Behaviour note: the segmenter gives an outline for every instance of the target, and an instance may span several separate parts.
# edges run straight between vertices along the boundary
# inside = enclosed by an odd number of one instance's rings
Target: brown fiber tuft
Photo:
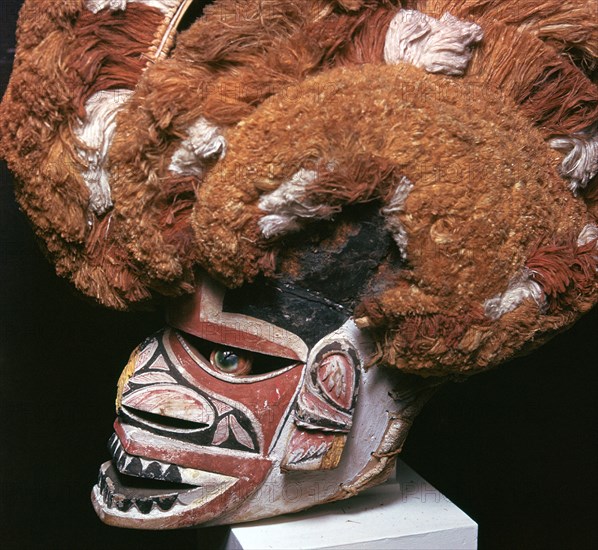
[[[390,184],[405,176],[414,184],[399,217],[408,235],[407,266],[401,276],[403,280],[365,297],[355,314],[368,317],[378,335],[383,360],[407,371],[436,376],[452,372],[471,373],[491,367],[519,350],[533,334],[547,334],[570,322],[598,298],[595,273],[568,309],[544,315],[533,301],[493,321],[483,315],[483,302],[504,291],[508,282],[524,267],[537,239],[578,234],[588,221],[584,203],[572,196],[555,170],[549,146],[509,100],[469,81],[429,75],[406,64],[394,67],[365,65],[348,69],[335,69],[310,79],[280,97],[272,97],[230,134],[228,156],[214,167],[199,190],[194,217],[200,263],[218,277],[235,286],[258,275],[262,256],[284,246],[284,238],[268,243],[260,235],[258,222],[265,213],[258,206],[260,195],[271,192],[301,168],[318,169],[318,177],[305,188],[305,204],[324,204],[334,212],[348,204],[390,200]]]
[[[186,136],[187,129],[200,117],[225,128],[233,126],[254,112],[266,99],[303,81],[334,63],[336,57],[355,55],[372,56],[365,45],[361,54],[352,53],[351,40],[365,33],[373,34],[372,25],[382,21],[381,12],[393,9],[394,2],[356,2],[349,11],[328,0],[305,2],[282,2],[275,0],[247,0],[241,8],[237,0],[222,0],[205,8],[204,16],[179,36],[172,56],[148,69],[138,85],[135,96],[120,117],[120,125],[111,152],[115,206],[114,214],[122,233],[114,235],[116,239],[125,237],[130,256],[136,264],[144,266],[141,276],[149,288],[168,285],[174,293],[180,283],[186,286],[190,276],[187,240],[177,241],[167,235],[161,222],[161,203],[159,198],[172,177],[168,169],[173,152]],[[381,43],[379,36],[374,50],[378,52]],[[202,184],[199,179],[192,184],[198,187]]]
[[[552,312],[571,308],[574,301],[585,294],[589,294],[596,282],[596,271],[598,267],[598,254],[596,250],[596,239],[579,247],[574,238],[563,244],[552,244],[539,246],[535,248],[526,262],[526,266],[532,271],[534,280],[540,284],[549,300],[549,306]]]
[[[499,22],[535,36],[548,44],[561,54],[574,61],[589,75],[598,68],[598,19],[595,2],[586,0],[409,0],[405,2],[411,7],[438,16],[447,11],[455,16],[478,20],[482,22]]]
[[[103,223],[88,212],[89,193],[81,177],[83,166],[77,152],[78,143],[73,130],[85,114],[84,103],[96,91],[117,88],[133,89],[147,61],[143,55],[153,42],[155,33],[164,19],[160,11],[141,4],[130,4],[124,12],[111,12],[104,10],[96,15],[83,8],[82,1],[44,1],[26,2],[20,16],[17,56],[9,86],[0,108],[0,143],[2,154],[17,177],[16,193],[19,203],[31,220],[39,237],[45,244],[59,274],[70,277],[81,291],[110,306],[122,308],[128,304],[130,296],[147,298],[148,291],[125,291],[126,297],[121,296],[121,288],[126,285],[127,277],[110,275],[113,271],[127,273],[130,267],[121,251],[108,254],[103,265],[97,265],[97,253],[91,253],[87,240],[92,239],[91,249],[96,247],[92,228]],[[120,245],[111,243],[107,248],[112,251]]]

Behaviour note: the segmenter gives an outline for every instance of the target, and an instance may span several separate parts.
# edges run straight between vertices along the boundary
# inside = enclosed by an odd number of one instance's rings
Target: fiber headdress
[[[354,317],[376,337],[381,362],[418,374],[470,373],[486,369],[541,342],[572,323],[598,300],[596,199],[598,92],[594,81],[598,54],[598,23],[590,3],[579,1],[332,1],[218,0],[212,3],[175,0],[27,0],[21,13],[15,69],[0,111],[2,153],[18,178],[17,197],[60,274],[70,278],[78,289],[109,307],[125,309],[193,291],[195,269],[202,268],[232,288],[260,278],[288,278],[307,288],[315,273],[305,268],[310,247],[334,257],[364,224],[377,220],[391,240],[372,240],[372,256],[352,259],[372,272],[355,297]]]

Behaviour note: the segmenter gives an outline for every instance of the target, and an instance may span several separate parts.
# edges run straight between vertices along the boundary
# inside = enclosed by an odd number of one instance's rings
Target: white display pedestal
[[[432,550],[476,550],[478,525],[443,495],[402,462],[398,461],[397,478],[349,499],[317,507],[295,514],[233,526],[225,546],[225,550],[262,550],[266,549],[287,550],[309,549],[313,550],[330,549],[381,550],[385,549]]]

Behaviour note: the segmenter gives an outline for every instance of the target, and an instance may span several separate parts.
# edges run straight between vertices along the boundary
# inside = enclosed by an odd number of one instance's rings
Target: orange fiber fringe
[[[307,31],[323,49],[323,66],[346,65],[357,65],[367,63],[381,63],[383,59],[383,54],[387,30],[393,17],[397,12],[396,8],[386,6],[364,10],[357,15],[336,14],[316,24]]]
[[[333,168],[322,166],[317,170],[318,174],[317,179],[306,186],[305,194],[308,199],[316,204],[324,204],[332,206],[341,206],[368,202],[378,199],[387,200],[387,195],[394,192],[402,177],[401,169],[387,159],[364,155],[358,155],[354,157],[342,160],[337,159]]]
[[[548,43],[556,50],[571,59],[589,75],[598,68],[598,17],[595,3],[591,0],[411,0],[406,3],[412,8],[417,9],[438,17],[446,11],[457,17],[472,19],[482,22],[499,22],[516,28],[523,32],[530,33]]]
[[[156,199],[160,214],[158,218],[158,223],[163,229],[163,236],[166,244],[170,246],[176,246],[179,253],[186,261],[187,268],[191,269],[194,258],[194,234],[190,220],[195,202],[195,187],[197,183],[194,177],[174,177],[164,181],[163,194]]]
[[[134,3],[128,5],[126,10],[113,12],[103,10],[96,14],[88,11],[83,12],[74,29],[76,47],[69,49],[66,62],[80,77],[83,85],[75,96],[75,106],[79,117],[83,118],[85,114],[85,103],[88,98],[98,91],[118,88],[133,89],[148,60],[144,56],[153,40],[156,31],[163,20],[163,14],[159,11],[140,4]]]
[[[113,216],[109,214],[94,222],[86,243],[84,260],[73,275],[73,281],[78,288],[88,295],[93,297],[105,305],[115,309],[127,309],[132,302],[138,304],[151,300],[151,293],[139,281],[139,269],[131,262],[125,249],[113,237]]]
[[[212,123],[226,127],[237,123],[250,114],[267,98],[321,70],[326,66],[325,57],[332,54],[340,38],[334,28],[327,28],[327,21],[342,21],[347,32],[358,32],[360,21],[365,22],[380,2],[363,2],[355,13],[347,14],[333,2],[320,0],[309,4],[309,10],[300,4],[271,0],[246,2],[243,14],[238,14],[238,2],[227,0],[206,7],[204,16],[179,36],[172,57],[147,70],[137,87],[135,97],[126,110],[127,132],[116,136],[111,153],[111,159],[116,172],[125,175],[114,179],[115,216],[123,226],[131,256],[146,266],[143,276],[151,286],[161,279],[174,286],[189,263],[186,238],[180,244],[166,235],[169,231],[162,223],[160,196],[172,177],[168,170],[170,156],[185,135],[188,127],[202,116]],[[143,207],[139,207],[139,196],[144,196]],[[384,6],[393,6],[395,2],[384,2]]]
[[[524,33],[500,23],[487,23],[484,27],[485,38],[480,48],[475,50],[468,73],[473,78],[501,90],[518,103],[525,114],[548,136],[556,134],[568,134],[583,130],[598,118],[598,90],[583,73],[580,69],[555,52],[552,48],[530,34]]]
[[[18,46],[15,56],[15,68],[19,65],[23,57],[26,57],[28,51],[39,45],[47,36],[56,31],[61,32],[68,32],[74,25],[78,16],[85,8],[85,0],[62,0],[58,2],[54,0],[25,0],[20,10],[17,29],[17,42]]]
[[[550,312],[554,313],[570,307],[580,295],[588,294],[596,284],[596,271],[598,267],[598,254],[596,248],[596,240],[591,241],[584,245],[580,246],[573,239],[566,244],[553,244],[537,246],[525,264],[532,272],[532,277],[542,288],[548,299]]]
[[[43,6],[28,3],[21,16],[20,33],[28,35],[27,50],[18,45],[19,61],[15,67],[0,113],[0,140],[3,155],[12,169],[22,180],[16,187],[17,198],[35,226],[37,234],[43,239],[59,274],[71,277],[80,290],[113,307],[124,307],[122,299],[117,296],[123,286],[128,286],[137,276],[107,278],[107,272],[128,270],[126,256],[117,250],[122,243],[109,246],[105,258],[97,265],[96,236],[89,236],[88,222],[94,227],[102,224],[87,212],[88,192],[80,176],[81,164],[75,149],[78,142],[73,132],[78,117],[85,117],[85,101],[97,91],[114,88],[133,88],[147,61],[142,54],[148,49],[164,16],[159,10],[139,4],[131,4],[126,11],[110,13],[107,9],[95,15],[84,9],[76,20],[80,3],[66,2],[61,12],[49,5],[46,18]],[[44,13],[39,18],[44,24],[40,27],[32,20],[36,8]],[[148,293],[134,291],[135,296],[145,298]],[[39,36],[41,27],[50,33],[46,36]],[[89,238],[92,244],[85,250],[85,241]]]
[[[479,311],[456,315],[439,314],[406,316],[399,321],[395,331],[400,333],[408,348],[413,348],[422,345],[422,341],[427,341],[429,347],[437,345],[439,340],[448,348],[455,347],[460,343],[467,332],[474,325],[483,325],[488,323],[480,306]]]
[[[438,17],[445,12],[476,21],[484,29],[484,41],[475,51],[467,74],[499,89],[514,99],[547,136],[571,133],[585,129],[598,117],[598,89],[583,71],[595,62],[598,55],[598,25],[596,14],[583,2],[530,1],[496,0],[481,1],[477,0],[423,0],[410,3],[412,7]],[[570,61],[581,50],[587,51],[581,69]],[[569,32],[578,41],[569,43]]]

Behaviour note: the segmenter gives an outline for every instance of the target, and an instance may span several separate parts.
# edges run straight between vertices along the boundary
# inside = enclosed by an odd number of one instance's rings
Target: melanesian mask
[[[529,10],[510,2],[322,0],[309,1],[27,0],[22,7],[14,72],[0,109],[2,152],[17,178],[16,195],[59,274],[104,306],[121,309],[166,305],[168,326],[139,345],[120,377],[111,460],[103,465],[91,498],[102,520],[125,527],[166,528],[248,521],[350,496],[387,478],[415,415],[438,386],[493,367],[542,343],[594,306],[598,297],[596,200],[598,91],[590,78],[598,56],[590,6],[552,2]]]

